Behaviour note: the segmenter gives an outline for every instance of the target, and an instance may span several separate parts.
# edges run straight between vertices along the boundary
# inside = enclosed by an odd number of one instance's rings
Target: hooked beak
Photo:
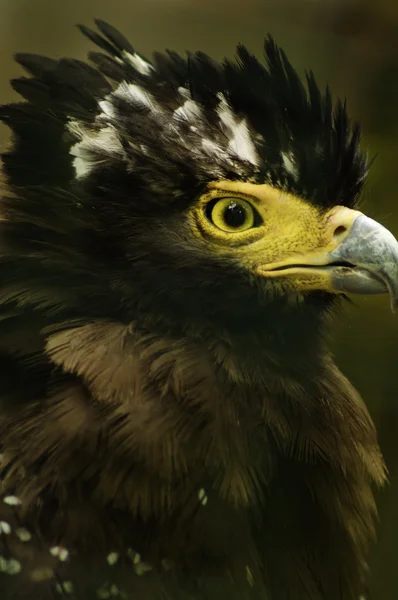
[[[261,266],[261,274],[267,277],[292,278],[297,290],[324,289],[333,292],[361,294],[376,294],[388,292],[390,294],[392,310],[398,305],[398,243],[390,231],[372,219],[359,212],[341,207],[335,207],[334,212],[330,215],[328,228],[333,228],[324,247],[313,252],[295,256],[276,263]]]
[[[393,312],[398,304],[398,242],[390,231],[374,220],[364,215],[359,215],[355,220],[348,236],[338,248],[328,255],[331,262],[331,282],[334,289],[342,292],[362,294],[375,294],[389,292]],[[336,262],[343,265],[333,267]]]

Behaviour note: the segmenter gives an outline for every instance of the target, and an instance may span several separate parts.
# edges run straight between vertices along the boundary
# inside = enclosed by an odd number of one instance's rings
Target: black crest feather
[[[105,22],[97,20],[98,33],[82,25],[80,30],[103,51],[89,54],[97,68],[70,59],[57,61],[25,54],[16,57],[33,78],[14,80],[14,88],[29,101],[32,107],[27,111],[22,107],[14,110],[12,118],[8,107],[1,108],[0,117],[18,132],[16,147],[5,158],[6,173],[18,172],[27,184],[30,177],[20,169],[13,169],[13,161],[21,165],[21,154],[30,152],[21,135],[20,119],[26,124],[27,113],[43,121],[43,139],[47,130],[51,140],[60,135],[61,129],[54,119],[66,126],[72,117],[84,123],[92,122],[101,111],[98,103],[113,92],[107,79],[137,85],[154,99],[162,110],[162,116],[151,110],[139,118],[139,102],[114,100],[118,107],[119,119],[111,125],[117,129],[121,145],[127,146],[130,138],[141,139],[143,145],[159,146],[159,153],[166,155],[183,134],[188,140],[185,149],[178,143],[178,154],[187,163],[193,159],[191,175],[200,181],[215,174],[210,168],[208,153],[193,155],[193,148],[200,146],[203,136],[225,149],[229,138],[220,127],[217,110],[222,94],[238,122],[244,119],[259,159],[257,165],[250,165],[235,156],[230,164],[224,160],[223,174],[231,178],[252,176],[256,181],[269,180],[272,184],[295,192],[325,208],[337,203],[352,206],[359,199],[367,169],[366,160],[359,148],[360,131],[358,125],[350,123],[345,106],[341,103],[333,104],[328,88],[323,94],[319,91],[312,73],[307,74],[307,90],[284,54],[269,36],[265,41],[265,67],[244,47],[238,45],[236,61],[226,60],[220,65],[201,52],[183,58],[173,52],[155,54],[153,64],[137,53],[125,37]],[[156,133],[173,120],[173,114],[187,99],[186,93],[203,113],[196,136],[180,123],[180,131],[176,130],[174,142],[168,135],[161,141]],[[283,167],[282,154],[291,157],[295,166],[294,176]],[[64,146],[64,156],[69,150],[70,136],[63,134],[57,143],[60,149]],[[46,150],[43,146],[43,167],[39,173],[43,177]],[[137,114],[133,119],[127,116],[133,109]],[[179,160],[174,156],[177,169]],[[16,117],[20,109],[21,119]]]

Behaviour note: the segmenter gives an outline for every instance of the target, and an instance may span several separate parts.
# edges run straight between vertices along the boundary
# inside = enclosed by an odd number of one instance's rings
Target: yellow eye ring
[[[207,210],[207,215],[209,219],[216,227],[225,232],[232,233],[242,232],[252,228],[255,224],[257,213],[251,204],[242,198],[234,197],[224,197],[211,204]]]

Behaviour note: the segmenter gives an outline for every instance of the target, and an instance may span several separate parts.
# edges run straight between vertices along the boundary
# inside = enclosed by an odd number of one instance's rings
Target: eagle
[[[3,188],[0,207],[0,586],[4,600],[94,599],[155,600],[354,600],[366,597],[368,552],[374,540],[377,514],[373,490],[385,482],[386,470],[371,417],[358,393],[337,368],[327,345],[334,318],[348,294],[389,293],[393,309],[398,302],[398,242],[385,227],[360,212],[359,203],[369,166],[358,123],[350,121],[344,101],[334,101],[328,88],[320,90],[311,71],[304,83],[271,36],[265,38],[263,62],[239,44],[235,58],[217,62],[201,52],[181,56],[170,50],[146,59],[111,25],[96,19],[96,29],[79,28],[97,47],[87,62],[17,53],[16,59],[28,74],[11,82],[23,100],[0,107],[0,117],[12,130],[12,143],[3,154]]]

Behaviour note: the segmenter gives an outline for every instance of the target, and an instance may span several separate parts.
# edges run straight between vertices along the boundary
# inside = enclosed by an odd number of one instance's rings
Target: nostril
[[[346,236],[345,235],[347,234],[348,230],[348,228],[347,227],[343,225],[339,225],[335,230],[333,234],[333,238],[335,242],[341,242],[341,238]]]

